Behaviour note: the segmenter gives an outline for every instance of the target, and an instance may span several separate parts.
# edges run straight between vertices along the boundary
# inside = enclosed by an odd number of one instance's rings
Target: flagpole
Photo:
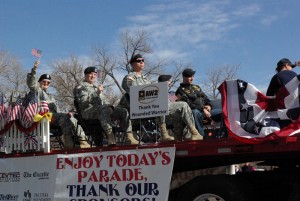
[[[42,56],[42,53],[40,57],[38,57],[38,60],[39,62]]]

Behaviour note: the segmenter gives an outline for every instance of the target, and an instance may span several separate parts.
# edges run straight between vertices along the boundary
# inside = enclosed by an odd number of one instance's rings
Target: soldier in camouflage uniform
[[[141,73],[144,67],[144,60],[142,56],[143,55],[137,54],[131,58],[130,63],[132,68],[132,72],[125,76],[122,82],[122,87],[126,92],[126,93],[122,98],[119,105],[120,106],[127,109],[129,112],[129,91],[131,86],[135,86],[147,84],[151,84],[151,82],[148,77],[147,77]],[[167,128],[166,130],[166,125],[164,122],[159,125],[161,132],[161,141],[170,141],[174,140],[174,138],[168,135]],[[129,121],[129,125],[127,131],[127,142],[129,142],[132,144],[138,144],[138,141],[134,139],[133,135],[132,134],[132,127],[130,119]]]
[[[50,112],[53,113],[51,124],[57,126],[61,127],[63,135],[64,148],[73,148],[74,146],[73,134],[77,129],[77,134],[79,139],[81,148],[86,148],[90,147],[86,140],[85,134],[81,126],[77,124],[77,120],[73,117],[72,113],[60,113],[56,105],[56,102],[53,96],[46,92],[51,82],[51,78],[50,75],[46,74],[41,75],[37,84],[35,75],[40,61],[35,61],[33,69],[32,67],[31,73],[28,73],[27,78],[27,84],[31,91],[38,94],[38,102],[44,97],[48,105]]]
[[[189,69],[186,69],[182,72],[183,80],[176,92],[176,96],[178,97],[178,100],[187,102],[192,110],[193,115],[195,119],[196,128],[201,135],[204,136],[204,134],[203,121],[204,117],[209,118],[217,122],[221,121],[222,110],[220,109],[213,109],[211,106],[209,98],[206,95],[198,85],[192,84],[192,83],[194,79],[194,75],[196,71],[193,70],[188,68]]]
[[[188,130],[191,134],[191,138],[187,138],[187,139],[192,140],[202,140],[203,138],[198,132],[195,126],[194,116],[193,118],[192,112],[188,104],[187,103],[182,101],[172,102],[169,99],[168,107],[169,111],[169,115],[161,117],[160,120],[162,122],[170,122],[173,127],[174,127],[173,131],[175,135],[174,136],[176,140],[182,138],[180,137],[186,138],[186,136],[182,136],[184,132],[184,128],[187,127]],[[170,81],[170,80],[172,76],[170,75],[160,75],[158,78],[158,82],[167,82],[169,88],[171,82]]]
[[[112,119],[121,120],[121,125],[125,125],[124,121],[126,122],[128,118],[128,113],[126,109],[122,108],[115,108],[111,105],[107,104],[107,102],[103,93],[103,88],[102,84],[95,86],[94,83],[97,77],[97,71],[96,67],[87,67],[84,71],[85,76],[85,80],[79,85],[74,89],[74,96],[78,101],[79,111],[84,119],[90,120],[91,119],[98,119],[101,124],[101,126],[107,136],[108,140],[108,145],[116,145],[115,138],[113,133],[112,124]]]

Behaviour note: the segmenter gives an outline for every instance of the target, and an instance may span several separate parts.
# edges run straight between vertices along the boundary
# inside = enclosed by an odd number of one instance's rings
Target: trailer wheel
[[[214,175],[212,176],[201,176],[196,178],[185,184],[179,192],[178,196],[176,196],[176,201],[235,201],[253,201],[258,199],[253,198],[254,194],[247,182],[246,182],[241,179],[233,177],[235,176],[225,175]]]

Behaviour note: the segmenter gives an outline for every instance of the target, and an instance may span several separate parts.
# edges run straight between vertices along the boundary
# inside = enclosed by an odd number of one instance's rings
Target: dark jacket
[[[281,71],[274,75],[271,80],[268,88],[267,91],[266,95],[269,96],[275,96],[280,88],[282,87],[290,81],[295,77],[298,75],[293,71],[289,70],[283,70],[285,71]]]
[[[198,109],[199,111],[203,111],[205,105],[210,105],[210,100],[198,85],[190,84],[185,84],[181,83],[179,88],[177,89],[176,94],[176,95],[180,95],[181,97],[180,101],[183,101],[188,103],[191,109]]]

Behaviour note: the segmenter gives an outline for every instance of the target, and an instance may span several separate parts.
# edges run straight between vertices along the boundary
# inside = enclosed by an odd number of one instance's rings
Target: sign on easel
[[[169,113],[168,108],[168,89],[167,82],[162,82],[158,83],[150,84],[145,85],[133,86],[130,87],[130,118],[133,119],[137,119],[153,117],[161,116],[170,114]]]

